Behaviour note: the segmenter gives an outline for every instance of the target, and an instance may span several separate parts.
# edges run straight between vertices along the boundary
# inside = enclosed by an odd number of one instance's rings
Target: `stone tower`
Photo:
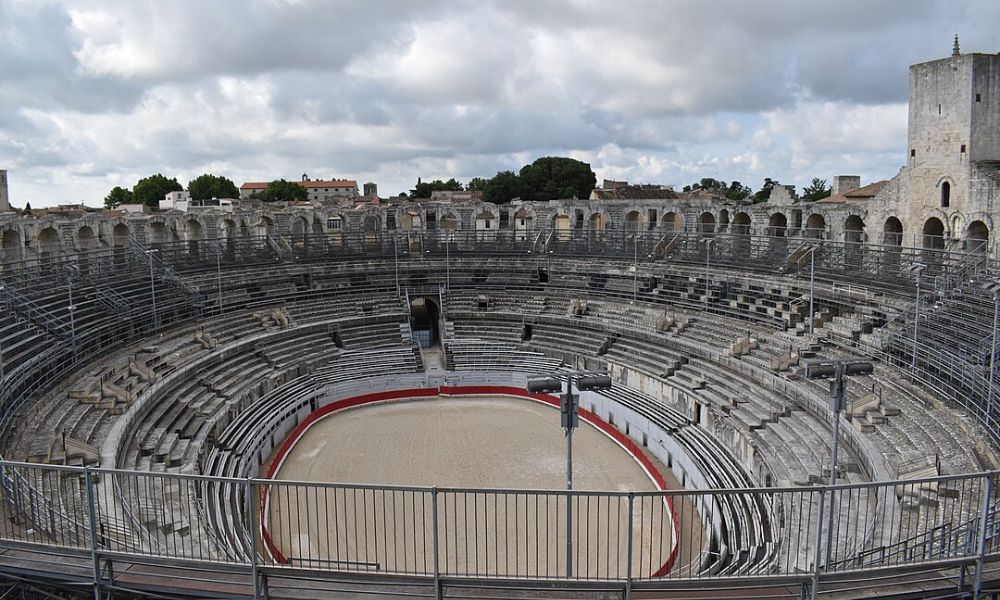
[[[971,170],[976,163],[987,161],[1000,161],[1000,55],[977,53],[964,54],[959,51],[957,36],[951,57],[911,66],[909,76],[909,106],[907,168],[911,176],[908,201],[923,206],[965,209],[964,200],[968,198]]]
[[[0,212],[7,212],[11,210],[9,199],[7,176],[7,171],[0,169]]]

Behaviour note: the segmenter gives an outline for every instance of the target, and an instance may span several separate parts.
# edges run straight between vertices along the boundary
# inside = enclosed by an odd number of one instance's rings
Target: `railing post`
[[[979,533],[979,537],[977,541],[977,552],[976,569],[973,587],[973,598],[977,600],[981,597],[982,578],[983,574],[987,541],[989,528],[989,519],[990,499],[992,494],[993,480],[993,474],[988,474],[985,479],[982,498]]]
[[[98,512],[94,493],[92,473],[89,467],[84,467],[84,482],[85,486],[88,511],[88,517],[90,532],[90,544],[92,561],[93,577],[93,595],[95,600],[100,600],[101,596],[102,578],[100,564],[100,556],[98,544],[98,534],[99,520],[97,516]]]
[[[251,570],[253,590],[253,596],[255,600],[262,599],[259,573],[258,540],[257,534],[263,518],[262,513],[257,520],[254,517],[254,485],[252,479],[248,477],[245,481],[245,509],[247,516],[246,520],[250,531],[249,539],[250,543],[249,551],[251,563]],[[263,597],[267,597],[265,592]]]
[[[822,532],[824,508],[826,493],[825,488],[820,491],[819,505],[816,522],[816,530],[814,548],[814,561],[810,599],[816,600],[818,593],[820,570],[820,559],[822,543]]]
[[[630,600],[631,594],[633,553],[634,528],[633,524],[634,510],[634,491],[628,493],[627,549],[626,582],[625,591],[623,600]]]
[[[441,600],[440,570],[439,557],[439,535],[438,490],[435,486],[431,491],[432,507],[432,539],[433,561],[433,576],[434,596],[435,600]]]

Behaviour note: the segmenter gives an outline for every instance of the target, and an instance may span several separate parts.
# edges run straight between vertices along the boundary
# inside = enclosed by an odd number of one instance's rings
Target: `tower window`
[[[950,183],[946,181],[941,184],[941,208],[948,208],[950,204]]]
[[[975,101],[977,102],[981,102],[981,94],[979,93],[978,92],[975,96]]]
[[[938,106],[938,114],[940,115],[942,111],[942,106],[940,103]]]
[[[915,149],[911,149],[910,152],[910,156],[911,158],[915,157]]]
[[[961,153],[965,153],[966,151],[966,144],[962,144],[960,147],[960,151]]]

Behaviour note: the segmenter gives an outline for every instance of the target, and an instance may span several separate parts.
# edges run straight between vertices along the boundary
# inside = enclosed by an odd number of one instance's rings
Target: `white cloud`
[[[962,33],[964,49],[995,50],[991,26],[1000,16],[1000,7],[986,0],[956,6],[943,0],[844,1],[806,4],[789,0],[768,3],[628,0],[611,7],[597,0],[554,0],[546,2],[409,2],[216,1],[122,2],[107,0],[40,4],[0,0],[0,147],[0,166],[10,169],[13,202],[40,205],[83,199],[97,205],[107,190],[159,171],[185,181],[203,172],[217,172],[238,180],[297,176],[304,172],[377,181],[384,195],[411,188],[417,178],[489,176],[552,153],[589,160],[600,177],[682,185],[708,176],[758,185],[767,176],[802,185],[812,177],[854,172],[868,179],[890,177],[904,160],[906,65],[950,52],[952,28]]]

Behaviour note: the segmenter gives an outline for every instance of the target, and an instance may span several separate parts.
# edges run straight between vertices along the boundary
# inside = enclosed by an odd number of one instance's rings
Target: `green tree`
[[[183,191],[182,185],[174,178],[169,179],[160,173],[139,180],[133,188],[133,195],[134,201],[140,203],[153,207],[158,207],[160,201],[165,197],[167,193],[175,191]]]
[[[308,199],[308,191],[304,187],[293,182],[289,182],[283,179],[279,179],[269,183],[267,187],[260,196],[264,202],[280,202],[303,201]]]
[[[765,178],[762,188],[753,195],[753,203],[757,203],[766,202],[769,198],[772,188],[778,183],[769,178]]]
[[[498,172],[494,177],[487,180],[483,193],[483,200],[489,202],[496,204],[503,204],[508,203],[514,198],[522,197],[522,191],[521,182],[517,174],[509,170]]]
[[[486,179],[481,177],[475,177],[470,180],[466,186],[467,191],[485,191],[486,187],[490,181]]]
[[[430,182],[423,182],[418,177],[418,181],[415,187],[411,192],[411,196],[417,198],[430,198],[433,192],[438,191],[463,191],[463,187],[461,183],[454,178],[444,181],[437,179]]]
[[[588,198],[596,183],[596,176],[589,164],[568,157],[542,157],[521,169],[519,177],[524,193],[522,197],[531,200],[549,200],[574,197],[579,198]]]
[[[827,185],[827,181],[818,177],[814,177],[811,182],[810,186],[804,188],[803,191],[802,199],[810,202],[825,198],[830,196],[832,192],[832,188]]]
[[[727,188],[725,182],[712,178],[702,178],[699,183],[692,185],[693,189],[718,190],[726,190]]]
[[[104,199],[104,205],[106,209],[113,209],[118,206],[124,204],[129,204],[133,202],[133,193],[134,192],[116,185]]]
[[[213,198],[239,198],[239,191],[236,185],[229,179],[223,176],[218,176],[210,174],[204,174],[189,182],[188,187],[192,200],[201,201]]]
[[[726,194],[727,198],[734,201],[741,202],[747,199],[753,192],[751,188],[747,186],[743,186],[739,181],[734,180],[729,185]]]

